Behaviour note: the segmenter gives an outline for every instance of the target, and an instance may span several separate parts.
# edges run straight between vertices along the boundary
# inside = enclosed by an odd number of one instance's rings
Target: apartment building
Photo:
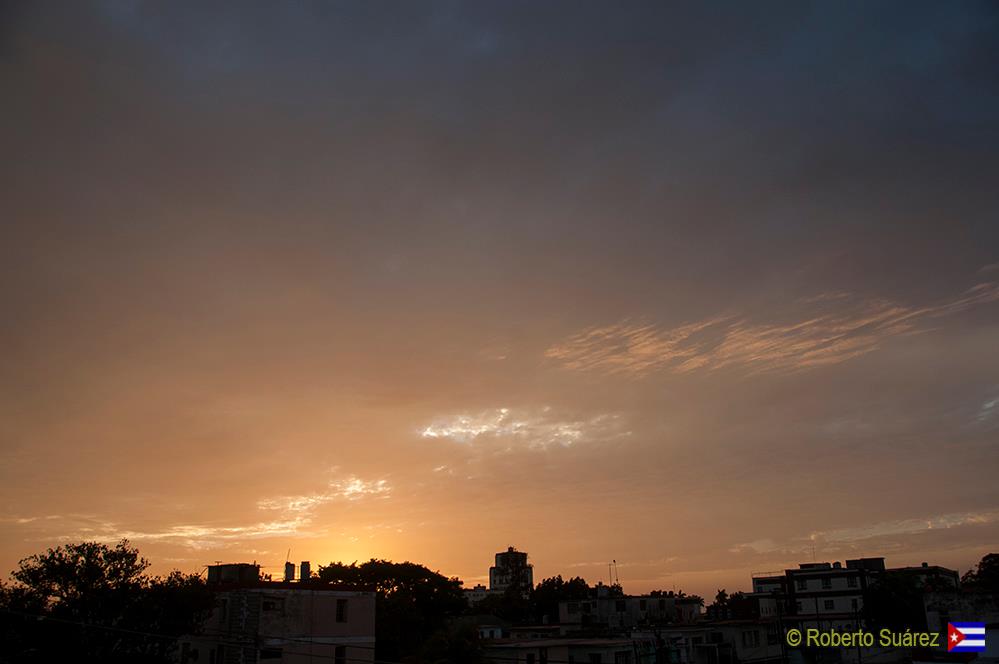
[[[200,633],[182,639],[180,643],[180,664],[243,664],[247,662],[266,662],[276,664],[303,664],[314,661],[325,661],[340,664],[373,662],[375,641],[375,595],[373,591],[330,586],[317,580],[293,582],[289,581],[274,582],[260,579],[258,565],[237,564],[209,566],[209,585],[215,590],[216,606]]]
[[[693,622],[700,614],[701,605],[697,599],[685,597],[640,595],[615,597],[611,596],[596,597],[578,601],[564,601],[559,603],[559,622],[564,625],[572,625],[581,628],[601,627],[612,629],[628,629],[645,624],[657,624],[683,622]]]

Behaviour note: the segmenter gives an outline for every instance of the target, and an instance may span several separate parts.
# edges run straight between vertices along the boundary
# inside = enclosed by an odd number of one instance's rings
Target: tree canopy
[[[962,586],[969,589],[991,592],[999,592],[999,553],[989,553],[983,557],[974,570],[969,570],[961,579]]]
[[[534,589],[531,595],[535,619],[541,623],[547,615],[549,622],[558,622],[559,602],[584,600],[590,597],[591,589],[585,580],[578,576],[565,580],[560,575],[542,580]]]
[[[461,615],[466,606],[461,581],[456,578],[450,578],[416,563],[408,562],[397,563],[385,560],[373,559],[359,565],[355,562],[349,565],[339,562],[320,567],[318,575],[321,580],[333,584],[356,585],[372,588],[377,592],[376,615],[376,658],[383,660],[398,660],[405,656],[415,656],[429,647],[428,642],[433,638],[435,644],[448,643],[447,649],[453,648],[454,639],[444,633],[449,619]]]
[[[164,578],[146,575],[149,564],[127,541],[123,540],[114,546],[93,542],[65,545],[23,559],[12,575],[13,584],[0,584],[0,659],[6,662],[82,661],[89,662],[170,662],[179,636],[196,632],[214,605],[212,593],[198,576],[174,572]]]

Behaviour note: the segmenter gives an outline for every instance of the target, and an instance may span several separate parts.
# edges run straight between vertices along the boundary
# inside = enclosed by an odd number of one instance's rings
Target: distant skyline
[[[277,576],[290,547],[292,561],[413,560],[473,584],[486,581],[493,554],[511,545],[529,553],[537,581],[555,574],[605,582],[612,558],[627,592],[679,588],[711,599],[718,588],[749,589],[751,572],[876,554],[896,566],[930,562],[965,571],[999,545],[999,9],[995,3],[409,3],[83,3],[0,4],[0,142],[0,306],[0,575],[22,557],[68,541],[130,539],[161,571],[256,559]]]

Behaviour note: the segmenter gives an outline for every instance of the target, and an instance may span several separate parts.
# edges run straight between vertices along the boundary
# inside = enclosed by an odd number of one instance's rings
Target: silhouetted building
[[[495,554],[495,565],[489,569],[490,591],[504,592],[512,586],[527,592],[533,589],[533,567],[528,562],[528,553],[517,551],[512,545],[506,551]]]
[[[321,661],[343,664],[374,661],[375,631],[375,592],[366,590],[347,590],[340,586],[334,587],[318,581],[274,582],[259,580],[259,565],[210,565],[208,577],[216,596],[216,608],[203,626],[202,634],[182,638],[180,654],[182,664],[233,664],[268,660],[276,664]],[[255,578],[249,568],[256,568]]]
[[[230,564],[220,564],[208,566],[207,571],[207,584],[232,583],[252,583],[257,582],[260,578],[260,565],[256,564],[242,563],[234,563]]]
[[[855,629],[860,625],[865,596],[870,588],[887,575],[907,576],[913,579],[916,586],[927,591],[938,589],[955,589],[960,585],[957,571],[924,563],[920,566],[886,569],[883,556],[846,560],[845,566],[839,562],[802,563],[795,569],[753,575],[753,592],[746,596],[759,602],[759,614],[761,618],[776,618],[803,628],[815,627],[822,629]]]
[[[644,625],[656,625],[693,622],[700,614],[701,605],[699,599],[690,597],[641,595],[637,596],[607,596],[599,595],[585,600],[559,602],[559,622],[570,629],[585,630],[596,628],[614,631],[627,630]]]
[[[960,587],[960,576],[957,571],[923,562],[920,566],[912,566],[888,569],[889,573],[912,578],[916,586],[928,592],[953,590]]]
[[[859,624],[865,591],[886,572],[883,557],[847,560],[845,567],[839,562],[802,563],[795,569],[787,569],[782,573],[753,574],[753,592],[747,596],[758,601],[760,618],[778,618],[805,628],[813,627],[823,629],[855,629]]]
[[[664,651],[661,660],[681,664],[725,664],[733,662],[751,662],[755,664],[782,661],[781,635],[778,622],[770,620],[751,620],[726,620],[700,624],[669,626],[658,632]]]

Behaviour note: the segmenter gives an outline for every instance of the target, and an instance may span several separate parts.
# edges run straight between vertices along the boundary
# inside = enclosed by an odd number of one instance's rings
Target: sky
[[[4,2],[0,12],[0,394],[0,577],[26,556],[69,541],[129,539],[161,572],[254,560],[276,575],[285,561],[413,560],[472,584],[486,581],[493,554],[513,545],[529,553],[537,579],[559,574],[606,582],[611,559],[627,592],[675,588],[712,597],[717,589],[748,590],[752,573],[862,556],[885,556],[890,566],[929,562],[965,571],[999,543],[999,8],[995,3],[760,3],[419,2],[156,3]]]

